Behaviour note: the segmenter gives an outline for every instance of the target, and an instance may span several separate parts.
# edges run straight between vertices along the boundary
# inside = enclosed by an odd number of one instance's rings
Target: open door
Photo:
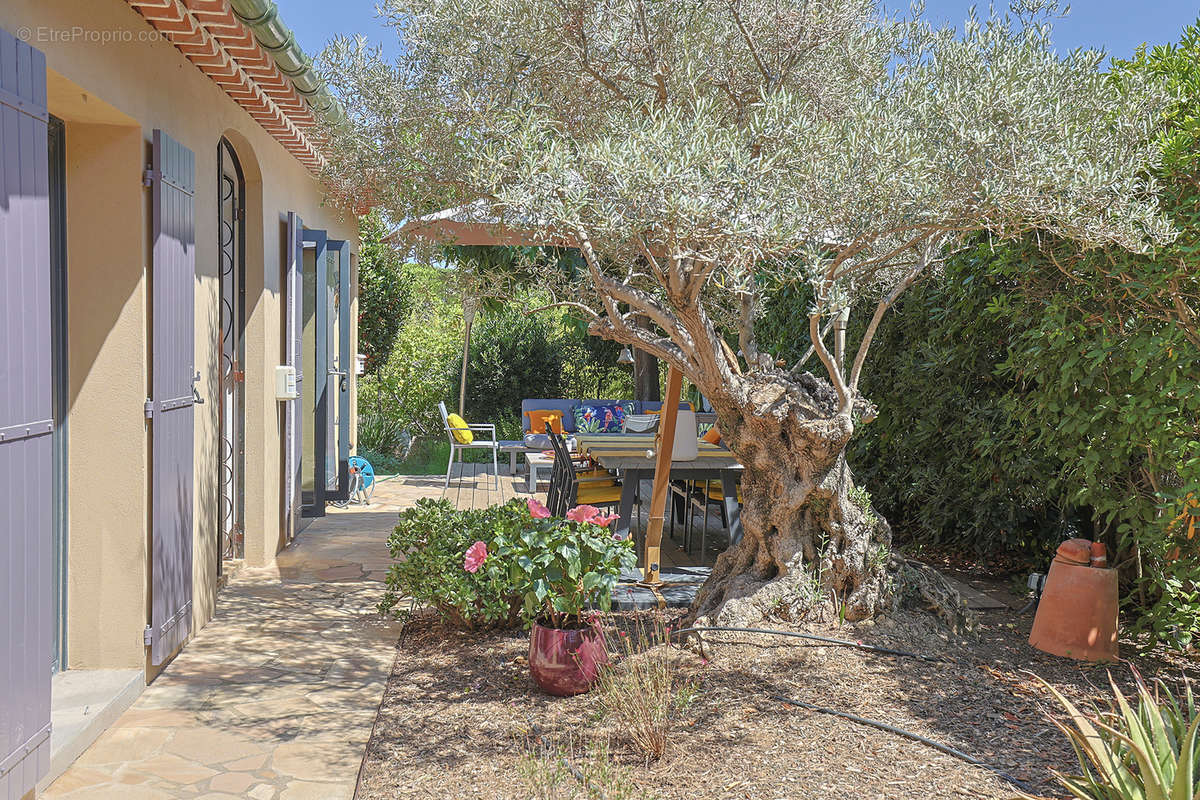
[[[193,494],[193,435],[195,384],[200,377],[194,371],[194,304],[195,258],[194,216],[195,154],[157,128],[153,133],[152,167],[147,176],[152,189],[151,354],[151,396],[144,407],[151,431],[151,537],[152,541],[151,618],[145,637],[154,665],[162,664],[183,644],[190,632],[192,602]]]
[[[286,225],[285,266],[286,313],[285,318],[285,364],[294,369],[298,398],[285,400],[284,515],[285,535],[290,541],[300,529],[301,489],[301,454],[303,443],[303,422],[302,405],[305,388],[303,377],[303,301],[304,293],[303,272],[303,222],[295,212],[288,212]]]
[[[328,350],[331,361],[328,371],[328,398],[326,476],[328,501],[346,502],[349,498],[349,473],[348,462],[350,451],[350,386],[353,364],[350,348],[351,333],[350,300],[350,243],[343,240],[328,240],[327,304],[328,308],[327,324]]]
[[[53,422],[51,355],[51,278],[48,167],[48,124],[45,55],[0,29],[0,282],[0,470],[0,797],[19,798],[32,791],[49,766],[52,645],[52,546]]]
[[[327,488],[327,445],[329,432],[327,424],[329,411],[328,374],[330,368],[328,326],[329,311],[328,290],[328,239],[325,231],[304,229],[302,233],[303,246],[302,263],[303,287],[302,368],[309,379],[301,398],[301,416],[307,418],[303,427],[301,463],[302,513],[304,517],[324,516]]]

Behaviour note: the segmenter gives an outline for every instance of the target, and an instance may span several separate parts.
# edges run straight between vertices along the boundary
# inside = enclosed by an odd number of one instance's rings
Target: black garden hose
[[[873,727],[921,743],[973,765],[989,771],[1018,788],[1026,794],[1033,794],[1031,788],[1019,780],[1000,769],[957,749],[904,729],[892,725],[853,714],[811,704],[779,695],[770,695],[770,699],[816,712],[830,715]]]
[[[693,632],[733,632],[767,634],[777,635],[816,641],[831,645],[851,647],[883,655],[890,655],[911,658],[933,663],[949,662],[947,658],[922,655],[911,652],[875,646],[858,641],[839,639],[797,632],[755,628],[710,626],[697,626],[682,629],[672,632],[672,636]]]

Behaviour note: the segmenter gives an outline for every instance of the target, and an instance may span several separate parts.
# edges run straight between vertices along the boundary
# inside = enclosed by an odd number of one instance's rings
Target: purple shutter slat
[[[0,408],[0,800],[18,800],[33,788],[49,766],[51,634],[52,442],[48,155],[45,62],[43,54],[0,29],[0,287]]]
[[[296,386],[302,396],[304,389],[302,366],[302,314],[303,292],[302,274],[303,256],[303,222],[295,212],[288,212],[287,221],[286,272],[286,333],[285,337],[286,363],[296,369]],[[286,401],[285,509],[285,526],[288,537],[294,536],[298,526],[301,503],[301,477],[300,473],[302,441],[302,407],[300,399]]]
[[[190,634],[192,598],[193,487],[194,237],[194,155],[159,129],[153,133],[152,212],[153,252],[151,327],[152,376],[147,412],[151,422],[152,451],[151,500],[152,552],[151,663],[163,664]]]

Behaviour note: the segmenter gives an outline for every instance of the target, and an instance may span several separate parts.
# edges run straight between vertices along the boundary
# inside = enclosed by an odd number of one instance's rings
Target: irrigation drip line
[[[957,749],[904,729],[886,723],[830,708],[818,706],[799,700],[778,695],[770,695],[771,699],[790,705],[856,722],[898,735],[928,746],[973,765],[988,770],[1027,794],[1033,794],[1032,789],[1018,779],[998,768]]]
[[[671,636],[694,632],[734,632],[768,634],[798,638],[816,641],[832,645],[851,647],[878,654],[898,656],[916,659],[932,663],[944,663],[950,660],[942,657],[928,656],[911,652],[876,646],[857,641],[833,638],[816,635],[790,631],[755,628],[708,626],[699,626],[680,629],[673,632]]]

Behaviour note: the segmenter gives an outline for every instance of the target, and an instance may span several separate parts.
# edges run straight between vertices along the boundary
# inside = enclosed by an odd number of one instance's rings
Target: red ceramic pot
[[[536,683],[547,693],[558,696],[570,696],[586,692],[597,679],[601,667],[609,662],[603,633],[596,623],[580,627],[563,629],[547,627],[535,622],[531,633],[529,659],[530,671]]]

